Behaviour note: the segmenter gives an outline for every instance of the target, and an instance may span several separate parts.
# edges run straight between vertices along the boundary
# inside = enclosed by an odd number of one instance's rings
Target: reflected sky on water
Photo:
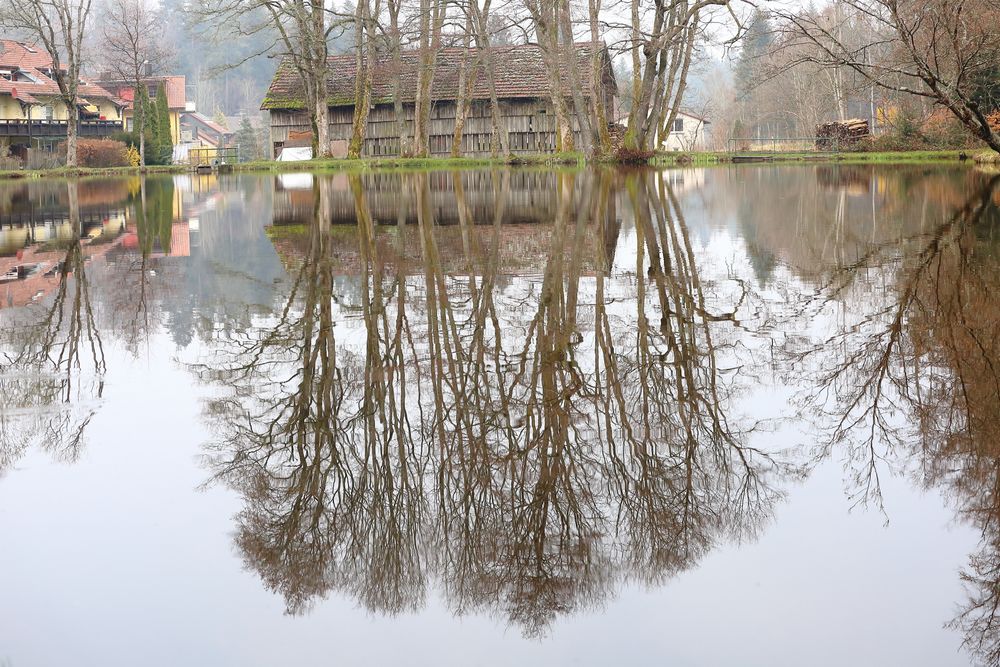
[[[196,176],[0,182],[0,664],[509,664],[992,664],[1000,657],[1000,574],[1000,341],[1000,208],[1000,177],[969,168],[822,165],[638,171],[473,170],[453,172]]]

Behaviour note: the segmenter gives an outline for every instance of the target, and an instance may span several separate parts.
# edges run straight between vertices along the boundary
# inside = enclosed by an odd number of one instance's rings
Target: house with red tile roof
[[[494,81],[512,154],[555,151],[557,130],[548,75],[541,47],[535,44],[492,47]],[[418,51],[407,51],[402,54],[398,73],[390,54],[381,55],[374,65],[370,110],[362,154],[371,157],[399,155],[399,133],[394,110],[394,80],[399,80],[407,134],[413,136],[413,113],[420,60]],[[438,155],[449,154],[452,143],[460,76],[464,64],[477,62],[477,51],[460,48],[443,48],[438,52],[431,92],[430,153]],[[288,142],[311,130],[303,83],[292,62],[286,58],[280,64],[260,109],[269,111],[274,158],[278,156]],[[327,78],[331,152],[335,156],[345,156],[352,131],[357,64],[354,54],[329,57]],[[464,129],[463,155],[489,154],[492,131],[489,108],[490,96],[486,73],[479,66],[469,86],[470,108]],[[607,47],[599,43],[578,43],[574,48],[583,91],[591,90],[592,57],[596,48],[602,64],[600,80],[594,87],[603,98],[610,119],[614,117],[617,88]],[[570,76],[563,72],[561,84],[579,138],[571,96]]]
[[[145,76],[141,81],[151,101],[155,99],[162,88],[165,92],[169,112],[172,143],[176,146],[181,142],[181,117],[185,112],[187,107],[186,94],[186,80],[184,75]],[[130,132],[133,127],[135,88],[134,82],[125,80],[110,74],[103,74],[96,80],[100,85],[114,94],[125,102],[125,126]]]
[[[53,77],[53,60],[43,48],[12,40],[0,39],[0,143],[9,146],[14,155],[22,155],[25,148],[45,148],[65,138],[70,114],[61,100],[59,88]],[[78,123],[79,137],[104,137],[122,129],[125,103],[109,91],[91,80],[84,78],[80,80],[74,122]]]

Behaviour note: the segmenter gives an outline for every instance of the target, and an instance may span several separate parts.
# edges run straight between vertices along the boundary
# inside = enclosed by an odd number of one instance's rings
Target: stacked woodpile
[[[816,127],[816,149],[836,149],[851,145],[870,136],[870,131],[868,121],[863,119],[854,118],[843,121],[838,121],[821,124]]]

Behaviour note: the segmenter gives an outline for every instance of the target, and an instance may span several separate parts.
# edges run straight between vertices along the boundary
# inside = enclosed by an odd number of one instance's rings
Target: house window
[[[126,118],[125,128],[127,132],[132,132],[133,130],[133,126],[134,120],[131,116]]]
[[[52,105],[46,105],[43,109],[43,115],[45,120],[53,120],[54,111]]]
[[[671,131],[675,133],[680,133],[684,131],[683,126],[683,118],[676,118],[673,122],[672,130]]]

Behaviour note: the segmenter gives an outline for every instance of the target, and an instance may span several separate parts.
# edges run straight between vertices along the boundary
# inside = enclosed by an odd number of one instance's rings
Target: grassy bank
[[[296,162],[259,161],[234,165],[234,170],[244,172],[267,172],[278,173],[292,171],[329,172],[346,172],[385,169],[439,170],[497,166],[538,166],[542,167],[583,166],[586,161],[581,153],[560,153],[491,158],[451,157],[404,158],[321,159]]]
[[[899,163],[958,162],[969,157],[967,152],[958,150],[928,150],[922,151],[879,152],[847,152],[831,153],[809,152],[748,152],[744,153],[714,152],[688,152],[658,153],[651,162],[654,166],[699,165],[739,162],[823,162],[857,164],[878,163],[890,164]]]
[[[361,171],[375,169],[411,169],[416,170],[468,168],[497,166],[582,167],[588,164],[581,153],[531,155],[499,158],[398,158],[313,160],[304,162],[285,162],[263,161],[235,165],[236,171],[260,171],[277,173],[291,171],[340,172]],[[676,152],[655,154],[649,164],[654,167],[671,166],[704,166],[734,162],[734,158],[753,157],[765,162],[825,162],[848,163],[901,163],[960,162],[966,153],[956,150],[935,151],[831,153],[802,152],[745,154],[722,152]],[[606,159],[597,163],[613,166],[615,161]]]
[[[175,173],[187,173],[191,168],[186,165],[161,165],[163,166],[131,167],[62,167],[51,169],[29,170],[0,170],[0,179],[23,179],[63,177],[69,178],[90,177],[115,177],[139,175],[143,173],[151,174],[162,173],[168,174]]]
[[[405,170],[439,170],[510,166],[545,168],[579,168],[588,164],[581,153],[558,153],[492,158],[442,157],[416,158],[323,159],[295,162],[259,161],[232,165],[235,172],[275,173],[307,171],[321,173],[354,172],[382,169]],[[819,153],[815,152],[766,152],[752,153],[704,152],[684,152],[656,153],[649,163],[655,167],[684,166],[703,166],[731,163],[737,161],[774,162],[812,162],[858,164],[878,163],[893,164],[942,162],[958,162],[967,156],[965,152],[956,150],[934,150],[936,151]],[[14,170],[0,171],[0,179],[24,179],[47,177],[109,177],[164,173],[188,173],[192,168],[187,165],[148,166],[142,170],[136,167],[92,168],[82,167],[41,170]],[[1000,161],[1000,156],[989,151],[973,156],[975,160],[984,163]],[[614,160],[600,160],[599,164],[614,165]]]

